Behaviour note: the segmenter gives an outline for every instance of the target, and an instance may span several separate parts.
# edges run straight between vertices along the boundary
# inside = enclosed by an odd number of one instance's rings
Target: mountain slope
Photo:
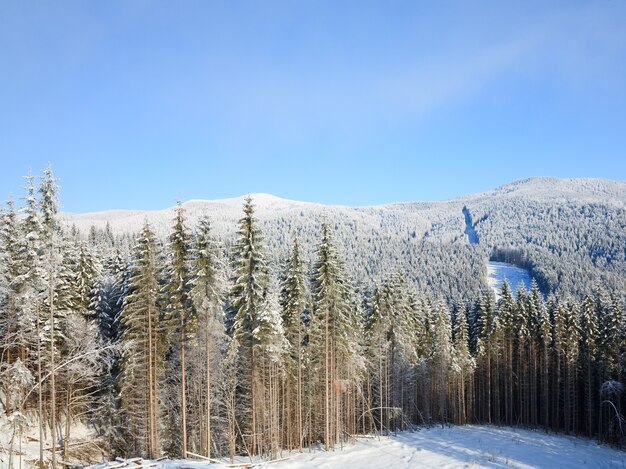
[[[560,179],[543,177],[514,182],[486,192],[439,202],[409,202],[366,207],[333,206],[288,200],[266,194],[251,194],[273,266],[284,257],[292,238],[296,236],[308,250],[305,254],[311,257],[322,223],[330,223],[337,243],[343,248],[343,258],[352,276],[367,285],[400,272],[421,290],[454,299],[486,287],[485,259],[507,260],[530,269],[546,293],[558,290],[571,293],[583,291],[598,283],[625,291],[626,265],[626,183],[599,179]],[[117,236],[136,233],[147,220],[163,239],[169,230],[175,207],[158,211],[121,210],[81,214],[62,214],[63,223],[95,236],[107,228]],[[244,197],[211,201],[194,200],[183,203],[189,226],[194,227],[201,216],[210,217],[217,238],[227,245],[233,237]],[[464,206],[471,217],[478,244],[469,245]]]

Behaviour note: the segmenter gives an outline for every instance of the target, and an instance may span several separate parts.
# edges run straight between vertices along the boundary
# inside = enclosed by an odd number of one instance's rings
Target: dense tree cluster
[[[420,241],[406,246],[410,269],[400,269],[375,284],[355,281],[349,273],[333,225],[321,222],[313,246],[295,235],[287,240],[284,259],[274,263],[267,254],[262,226],[256,219],[253,201],[246,199],[235,239],[223,244],[214,239],[208,217],[190,228],[183,206],[177,208],[168,237],[160,240],[148,223],[132,240],[93,230],[86,237],[57,223],[56,183],[48,168],[38,188],[30,177],[22,215],[9,203],[0,223],[0,343],[1,405],[17,441],[31,421],[39,424],[42,453],[45,439],[60,444],[62,460],[68,461],[74,422],[90,422],[99,430],[99,445],[112,455],[233,457],[236,453],[276,458],[281,451],[322,444],[329,450],[361,433],[386,433],[422,424],[483,423],[532,426],[595,437],[625,445],[626,324],[622,293],[590,282],[570,296],[543,296],[538,287],[513,293],[505,282],[497,300],[490,290],[464,297],[469,282],[473,291],[480,291],[481,247]],[[425,259],[436,258],[455,266],[455,254],[469,262],[465,269],[430,272]],[[498,255],[519,255],[511,250]]]
[[[506,201],[491,201],[477,208],[474,215],[477,220],[475,227],[484,248],[498,260],[505,260],[507,256],[521,266],[529,269],[544,293],[553,292],[563,295],[576,296],[598,282],[615,291],[626,292],[626,209],[608,204],[584,203],[580,201],[544,202],[520,198]]]

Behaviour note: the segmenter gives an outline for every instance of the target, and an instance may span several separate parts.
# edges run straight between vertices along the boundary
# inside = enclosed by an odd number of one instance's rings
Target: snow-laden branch
[[[31,393],[35,391],[40,385],[54,373],[68,365],[76,361],[91,355],[98,354],[107,350],[118,347],[118,344],[111,344],[104,347],[88,351],[73,357],[70,359],[60,364],[47,374],[38,382],[31,388],[24,398],[22,402],[26,402]]]

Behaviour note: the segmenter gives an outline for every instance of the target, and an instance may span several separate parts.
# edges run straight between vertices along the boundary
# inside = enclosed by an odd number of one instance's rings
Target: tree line
[[[15,444],[32,424],[39,427],[40,460],[49,459],[53,468],[71,459],[72,431],[76,422],[87,422],[97,429],[100,444],[111,456],[232,457],[237,454],[275,458],[283,451],[321,445],[331,451],[360,434],[395,432],[420,425],[482,423],[536,427],[574,434],[581,434],[624,445],[626,426],[622,415],[625,404],[626,326],[622,297],[595,284],[575,297],[543,297],[535,283],[529,292],[521,288],[514,293],[505,281],[497,298],[488,290],[451,305],[443,296],[424,295],[401,272],[369,288],[349,277],[331,226],[323,223],[309,263],[296,237],[290,240],[289,254],[280,265],[269,265],[252,200],[246,199],[235,238],[226,249],[212,234],[210,218],[205,217],[191,230],[179,205],[168,238],[160,241],[147,223],[135,239],[129,258],[113,246],[104,250],[58,223],[56,180],[48,167],[37,188],[34,177],[27,178],[27,193],[21,216],[10,202],[1,217],[0,325],[2,404]],[[59,449],[43,455],[46,439]]]

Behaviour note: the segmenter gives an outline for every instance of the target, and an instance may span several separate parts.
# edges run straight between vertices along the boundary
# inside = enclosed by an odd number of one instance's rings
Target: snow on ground
[[[488,280],[487,278],[488,284],[493,290],[498,298],[503,281],[506,279],[515,294],[519,285],[522,284],[527,291],[530,290],[532,278],[527,270],[508,263],[491,261],[487,262]]]
[[[26,469],[34,467],[38,463],[40,446],[39,441],[39,422],[31,416],[25,418],[23,422],[25,426],[20,439],[20,432],[15,432],[12,424],[18,414],[14,413],[12,417],[8,417],[0,410],[0,469],[8,468],[9,464],[9,455],[12,450],[13,467]],[[100,441],[91,426],[78,422],[74,422],[71,428],[70,447],[67,460],[73,464],[85,464],[101,459],[103,454],[100,445]],[[44,433],[44,457],[48,462],[51,457],[50,449],[52,445],[51,435],[48,427]],[[5,397],[0,391],[0,401]]]
[[[344,469],[355,468],[363,469],[456,468],[555,468],[561,469],[578,468],[626,468],[626,453],[585,439],[528,430],[486,426],[454,426],[443,428],[439,427],[423,428],[416,432],[403,432],[394,436],[378,438],[359,438],[356,443],[344,445],[344,449],[327,453],[323,451],[282,454],[286,460],[270,463],[260,463],[253,466],[261,468],[294,469],[317,468],[321,469],[340,468]],[[226,463],[222,465],[188,461],[161,461],[156,464],[159,469],[219,469],[229,467]],[[106,464],[93,465],[91,469],[102,469],[110,466]]]

